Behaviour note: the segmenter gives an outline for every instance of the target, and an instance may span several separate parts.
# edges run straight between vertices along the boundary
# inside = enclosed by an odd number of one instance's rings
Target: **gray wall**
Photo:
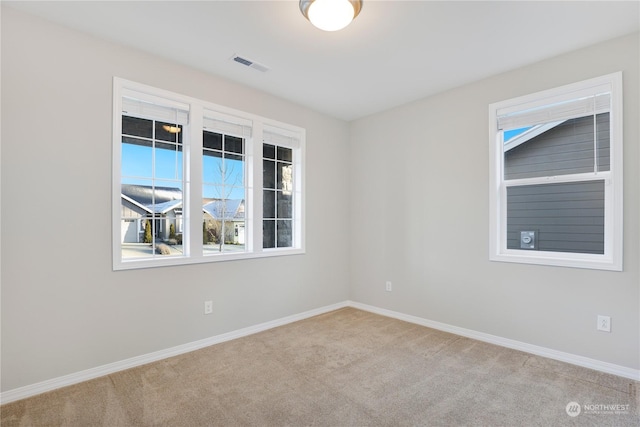
[[[458,88],[356,121],[352,125],[350,161],[351,170],[351,298],[359,302],[456,326],[637,369],[640,365],[639,286],[640,159],[639,154],[639,35],[635,34],[567,54]],[[489,262],[489,161],[488,104],[610,73],[623,70],[624,99],[624,272],[615,272],[495,262]],[[597,314],[611,315],[613,328],[611,333],[596,332]],[[393,281],[393,292],[385,292],[385,280]],[[398,155],[388,156],[391,148]]]
[[[348,159],[341,155],[348,143],[348,125],[281,99],[139,52],[86,36],[3,7],[2,21],[2,391],[7,390],[179,345],[346,300],[348,295],[348,221],[338,221],[327,227],[325,204],[348,206]],[[112,76],[129,79],[307,128],[306,212],[306,255],[117,272],[111,271],[111,185]],[[215,313],[204,317],[202,303],[213,299]]]

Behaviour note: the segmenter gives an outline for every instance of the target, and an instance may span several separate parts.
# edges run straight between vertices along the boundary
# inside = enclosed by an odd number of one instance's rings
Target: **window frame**
[[[605,270],[622,271],[623,267],[623,132],[622,71],[495,103],[489,104],[490,172],[490,192],[489,196],[490,208],[490,260],[494,261]],[[505,180],[504,175],[504,164],[503,137],[498,125],[499,115],[511,114],[602,93],[603,88],[610,92],[610,108],[609,112],[610,134],[610,171],[603,171]],[[604,254],[595,254],[517,249],[507,249],[507,187],[517,185],[550,184],[564,182],[582,182],[604,180],[605,193],[604,200]]]
[[[162,89],[120,78],[113,77],[113,93],[112,178],[112,267],[114,271],[144,268],[204,263],[301,254],[305,254],[305,156],[306,132],[303,128]],[[122,137],[123,96],[132,94],[141,95],[145,100],[156,101],[164,105],[189,105],[189,122],[182,141],[183,199],[182,216],[183,240],[183,255],[175,256],[122,259],[121,219],[122,163],[121,151]],[[211,113],[223,119],[232,117],[251,124],[251,136],[245,138],[245,251],[206,254],[202,245],[203,145],[203,134],[205,117],[211,117]],[[262,249],[262,158],[263,130],[266,126],[269,130],[278,129],[286,136],[296,138],[297,144],[294,150],[294,161],[296,165],[296,176],[293,184],[297,195],[293,216],[296,232],[292,247],[269,249]]]

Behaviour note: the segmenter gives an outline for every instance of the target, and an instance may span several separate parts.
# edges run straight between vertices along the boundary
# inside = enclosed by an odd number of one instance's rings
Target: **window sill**
[[[507,250],[505,252],[491,255],[490,258],[491,261],[516,263],[575,268],[604,270],[615,271],[623,271],[622,262],[615,262],[613,258],[605,255],[564,253],[556,252],[535,251]]]
[[[114,261],[113,266],[113,271],[143,269],[150,268],[175,266],[195,264],[212,263],[243,260],[250,259],[277,257],[293,255],[301,255],[307,252],[303,249],[268,249],[263,252],[245,253],[231,253],[210,255],[206,255],[198,257],[182,257],[178,256],[162,258],[156,258]]]

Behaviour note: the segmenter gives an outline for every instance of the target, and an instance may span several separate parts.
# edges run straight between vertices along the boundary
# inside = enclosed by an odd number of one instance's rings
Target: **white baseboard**
[[[525,352],[583,367],[618,376],[638,381],[640,381],[640,370],[630,368],[581,356],[542,347],[472,330],[450,325],[443,323],[372,306],[365,304],[349,301],[349,306],[366,311],[424,326],[492,344]]]
[[[114,373],[120,371],[193,351],[216,344],[239,338],[315,316],[349,306],[349,301],[327,306],[252,326],[181,345],[147,354],[104,365],[89,369],[0,393],[0,403],[3,404],[15,401],[60,388]]]
[[[345,301],[319,308],[204,339],[97,367],[0,393],[0,404],[8,403],[60,388],[171,357],[189,352],[220,343],[250,335],[346,307],[351,307],[466,337],[576,365],[634,380],[640,381],[640,370],[625,367],[517,341],[446,324],[373,306],[352,301]]]

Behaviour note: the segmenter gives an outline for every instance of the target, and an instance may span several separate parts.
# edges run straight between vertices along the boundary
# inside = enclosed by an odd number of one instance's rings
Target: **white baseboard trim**
[[[630,368],[581,356],[542,347],[472,330],[393,311],[357,302],[349,301],[349,306],[355,308],[393,318],[439,330],[504,347],[522,351],[528,353],[607,373],[637,381],[640,381],[640,370]]]
[[[243,337],[326,313],[349,306],[349,302],[345,301],[316,309],[248,327],[170,348],[89,369],[0,393],[0,403],[4,404],[19,400],[67,386],[90,380],[117,372],[189,352],[220,343]]]
[[[206,347],[250,335],[346,307],[350,307],[397,319],[504,347],[513,349],[588,368],[630,379],[640,382],[640,370],[634,369],[513,340],[451,325],[348,300],[341,302],[237,330],[166,349],[89,369],[0,393],[0,403],[4,404],[19,400],[57,389],[153,362],[197,350]]]

